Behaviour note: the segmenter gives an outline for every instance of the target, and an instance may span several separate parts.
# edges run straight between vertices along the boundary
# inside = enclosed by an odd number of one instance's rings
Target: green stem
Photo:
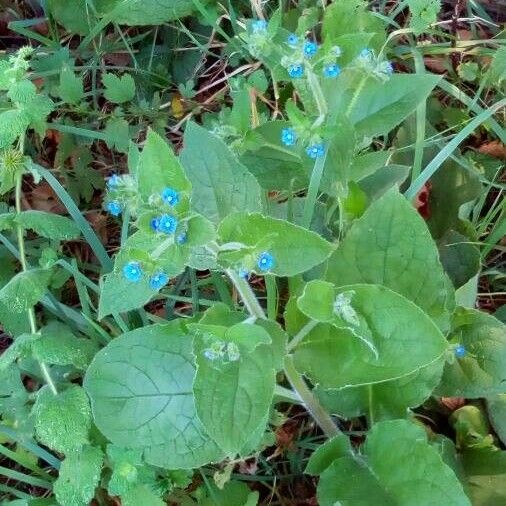
[[[284,370],[286,377],[300,400],[311,414],[316,422],[329,438],[341,433],[328,413],[324,409],[308,387],[300,373],[295,368],[293,364],[293,357],[288,354],[285,358]],[[265,315],[258,301],[249,284],[234,271],[229,268],[226,272],[239,293],[246,307],[252,316],[261,319],[265,319]]]
[[[333,421],[329,414],[326,412],[308,387],[303,377],[295,368],[293,361],[293,357],[288,354],[285,358],[284,372],[293,389],[296,391],[305,407],[311,414],[316,422],[328,437],[333,437],[340,433],[340,431]]]
[[[414,158],[411,179],[412,182],[418,177],[421,171],[424,151],[424,147],[426,123],[426,102],[424,99],[417,108],[416,111],[416,138]],[[413,53],[415,64],[417,74],[423,74],[425,69],[423,59],[420,53],[414,49]]]
[[[371,428],[374,423],[373,402],[373,393],[372,384],[367,385],[368,393],[368,401],[369,407],[368,405],[369,421],[369,428],[370,426]]]
[[[309,321],[294,337],[287,345],[287,349],[289,352],[293,350],[307,335],[307,334],[319,323],[313,320],[309,320]]]
[[[308,83],[310,87],[318,109],[319,116],[313,125],[313,129],[319,126],[324,122],[328,109],[326,101],[318,79],[312,70],[308,70],[307,75],[308,79]]]
[[[19,220],[16,229],[19,254],[19,258],[23,272],[28,271],[26,256],[24,238],[24,231],[20,221]],[[44,362],[40,361],[39,362],[40,369],[45,382],[55,396],[58,393],[47,366]],[[17,178],[15,190],[15,202],[16,214],[21,214],[22,210],[21,206],[22,174],[21,172]],[[31,334],[37,334],[37,330],[35,313],[33,307],[28,308],[28,316]],[[22,147],[24,142],[21,142],[21,151],[24,151]]]
[[[328,147],[326,147],[323,156],[317,158],[314,167],[312,171],[305,203],[303,213],[302,225],[309,229],[311,224],[315,207],[324,167],[328,151]]]
[[[276,320],[278,309],[277,300],[278,294],[276,280],[275,276],[271,274],[267,274],[264,279],[265,279],[266,288],[267,292],[267,317],[272,320]]]
[[[231,269],[227,269],[226,273],[236,288],[244,304],[249,313],[256,318],[261,319],[266,319],[265,314],[257,299],[248,282],[244,279],[240,277],[238,273]]]
[[[355,91],[345,112],[345,116],[349,117],[351,113],[351,112],[355,105],[362,90],[363,89],[368,78],[368,75],[364,75],[358,85]]]

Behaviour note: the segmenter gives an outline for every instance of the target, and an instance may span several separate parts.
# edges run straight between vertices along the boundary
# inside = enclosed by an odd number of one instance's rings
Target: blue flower
[[[158,226],[158,231],[166,234],[170,234],[174,233],[177,227],[178,222],[177,218],[171,215],[165,214],[160,216]]]
[[[323,143],[319,143],[308,146],[306,149],[306,153],[310,158],[315,159],[316,159],[324,155],[325,151],[325,148]]]
[[[316,53],[318,49],[318,45],[314,42],[310,41],[305,41],[303,47],[303,51],[304,55],[308,58],[312,58]]]
[[[288,36],[287,41],[288,45],[289,45],[292,47],[296,46],[298,43],[299,41],[299,37],[295,34],[293,33]]]
[[[160,223],[160,219],[157,217],[156,217],[152,219],[151,218],[150,225],[153,231],[158,232],[159,230]]]
[[[387,61],[383,63],[383,70],[386,74],[391,75],[394,73],[394,68],[391,62]]]
[[[122,210],[121,204],[116,200],[114,200],[107,203],[107,210],[110,214],[114,216],[118,216],[121,214]]]
[[[334,63],[335,64],[331,64],[325,65],[325,66],[323,70],[323,74],[325,78],[336,78],[341,73],[341,69],[340,66]]]
[[[259,255],[257,262],[257,265],[260,270],[265,272],[266,271],[270,270],[274,265],[274,257],[268,252],[264,252]]]
[[[281,136],[281,140],[283,144],[287,146],[291,146],[295,145],[297,137],[295,131],[291,128],[284,128],[282,131]]]
[[[181,232],[183,233],[178,234],[176,238],[176,243],[180,245],[181,245],[187,242],[187,233],[185,232]]]
[[[121,179],[117,174],[113,174],[107,181],[106,185],[107,187],[107,189],[113,189],[117,188]]]
[[[372,59],[373,55],[373,51],[369,48],[363,48],[359,54],[359,56],[360,58],[368,60]]]
[[[175,189],[168,187],[163,190],[161,195],[164,202],[170,205],[170,206],[174,206],[178,204],[180,199],[179,194]]]
[[[302,78],[304,74],[304,68],[302,64],[291,64],[288,68],[288,73],[291,78],[295,79]]]
[[[466,355],[466,351],[467,353],[465,346],[462,344],[460,344],[456,346],[454,350],[454,353],[457,358],[462,358]]]
[[[152,289],[157,291],[164,287],[168,282],[169,280],[168,276],[165,273],[161,271],[152,275],[149,281],[149,284]]]
[[[238,270],[238,274],[240,278],[247,280],[249,276],[249,273],[247,269],[243,267],[242,267]]]
[[[257,33],[264,32],[267,28],[267,22],[264,20],[256,20],[252,22],[251,26],[253,33]]]
[[[123,274],[125,278],[129,281],[134,282],[139,282],[142,277],[143,272],[139,263],[134,261],[127,263],[123,268]]]

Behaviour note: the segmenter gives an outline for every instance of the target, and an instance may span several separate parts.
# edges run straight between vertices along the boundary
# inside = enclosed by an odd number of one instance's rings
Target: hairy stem
[[[240,277],[238,273],[231,269],[227,269],[226,273],[236,288],[248,312],[254,317],[260,319],[266,319],[265,314],[249,284],[246,280]]]
[[[323,431],[329,438],[335,436],[340,433],[340,431],[328,413],[324,409],[308,387],[303,377],[295,368],[293,362],[293,358],[290,354],[285,357],[284,371],[286,376],[292,387],[297,393],[300,399],[308,411]]]
[[[308,387],[300,373],[295,368],[293,364],[293,358],[290,354],[285,357],[285,365],[284,370],[286,377],[300,400],[311,414],[316,422],[328,437],[332,437],[336,435],[340,432],[330,416],[324,409]],[[239,276],[235,271],[228,269],[226,272],[237,290],[250,314],[256,318],[265,319],[265,314],[259,303],[248,282]]]
[[[24,238],[24,231],[22,225],[18,222],[16,229],[20,263],[24,273],[28,270],[26,256]],[[47,366],[44,362],[40,361],[39,362],[40,369],[44,380],[54,395],[58,393],[55,385],[51,377],[50,372]],[[20,173],[17,178],[15,190],[15,203],[16,213],[19,214],[22,212],[21,206],[22,174]],[[33,307],[28,308],[28,316],[31,334],[37,334],[37,329],[35,313]],[[23,146],[23,142],[21,142],[21,146]],[[22,147],[19,149],[23,150]]]

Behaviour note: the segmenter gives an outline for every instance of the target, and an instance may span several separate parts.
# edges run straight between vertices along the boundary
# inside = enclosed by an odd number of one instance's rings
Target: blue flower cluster
[[[168,214],[164,214],[160,216],[153,218],[150,223],[151,227],[155,232],[162,233],[169,235],[174,233],[177,229],[178,221],[176,217]]]
[[[129,281],[133,283],[137,283],[141,280],[144,275],[144,272],[139,262],[131,261],[124,265],[123,270],[123,276]],[[161,271],[156,271],[149,279],[149,285],[153,290],[157,291],[164,287],[169,281],[168,277],[165,273]]]
[[[106,207],[108,212],[112,215],[116,217],[120,215],[122,211],[122,207],[119,201],[115,200],[108,202]]]
[[[304,40],[301,45],[300,39],[296,34],[292,33],[287,38],[286,43],[293,49],[299,48],[302,54],[302,57],[309,60],[315,57],[319,50],[319,46],[316,42],[309,40]],[[331,61],[329,62],[329,55],[325,55],[322,60],[328,62],[323,66],[322,74],[324,78],[331,79],[338,77],[341,72],[340,66],[336,63]],[[305,72],[304,64],[300,61],[296,61],[289,64],[287,68],[289,76],[293,79],[299,79],[304,76]],[[332,48],[330,55],[334,55],[330,59],[331,60],[341,56],[341,49],[337,46]]]
[[[290,147],[295,145],[297,141],[297,135],[294,129],[290,127],[288,127],[281,130],[281,142],[286,146]],[[315,159],[320,157],[324,155],[325,151],[325,145],[320,142],[309,145],[306,149],[306,153],[310,158]]]
[[[168,187],[167,187],[162,191],[161,196],[163,201],[167,204],[171,206],[174,206],[178,204],[180,200],[180,197],[178,192],[172,188]]]

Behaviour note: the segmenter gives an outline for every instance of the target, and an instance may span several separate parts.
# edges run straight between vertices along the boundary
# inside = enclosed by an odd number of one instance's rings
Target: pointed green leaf
[[[449,325],[449,312],[453,303],[453,294],[439,259],[438,251],[423,220],[404,197],[395,190],[391,190],[369,207],[362,217],[355,222],[339,247],[329,259],[326,279],[338,285],[357,283],[381,284],[411,300],[435,320],[438,325],[444,329]]]
[[[102,81],[105,87],[104,95],[106,99],[114,103],[119,104],[132,100],[135,95],[135,82],[130,74],[124,74],[120,77],[117,76],[111,73],[107,73],[102,76]]]
[[[215,443],[210,439],[196,414],[192,388],[195,372],[193,361],[191,337],[183,333],[179,321],[166,325],[154,325],[129,332],[114,340],[96,355],[85,376],[84,386],[91,400],[95,423],[101,432],[116,446],[143,449],[146,462],[158,466],[172,469],[197,467],[220,459],[222,455]]]
[[[436,450],[427,443],[427,438],[423,428],[408,421],[397,420],[375,424],[370,432],[360,455],[339,457],[322,473],[318,488],[318,498],[320,506],[333,506],[340,504],[351,506],[369,506],[373,497],[375,506],[409,505],[416,506],[425,506],[431,504],[443,504],[447,506],[472,506],[454,472],[444,463]]]
[[[17,313],[21,313],[32,307],[41,299],[45,292],[51,276],[51,271],[43,269],[31,269],[31,270],[19,272],[0,290],[0,305],[5,305],[12,312]]]
[[[23,226],[23,228],[34,230],[38,235],[55,240],[67,240],[74,239],[80,236],[80,228],[69,218],[52,213],[35,210],[27,210],[17,215],[15,221]]]
[[[223,220],[218,229],[218,235],[223,243],[241,243],[247,248],[244,254],[238,253],[237,263],[243,256],[243,262],[247,268],[261,272],[256,264],[259,255],[264,251],[268,251],[274,258],[274,263],[269,272],[279,276],[293,276],[306,271],[324,262],[333,250],[333,246],[319,235],[313,232],[283,220],[267,217],[257,213],[235,213]]]
[[[466,351],[464,357],[456,359],[451,363],[446,364],[441,383],[437,389],[437,393],[442,396],[475,398],[486,397],[498,393],[506,393],[505,371],[506,367],[506,326],[494,317],[488,314],[472,309],[458,308],[454,315],[450,338],[456,344],[464,344]]]
[[[404,418],[408,416],[411,408],[417,407],[427,400],[440,382],[445,362],[442,358],[402,378],[366,386],[345,388],[339,390],[325,389],[317,386],[315,393],[324,407],[330,412],[348,419],[363,415],[367,415],[377,421],[382,420]]]
[[[35,428],[37,439],[42,443],[54,450],[67,454],[79,449],[88,442],[88,434],[92,422],[90,405],[85,392],[80,386],[72,385],[65,390],[54,395],[47,385],[37,392],[37,399],[33,409],[35,420]]]
[[[83,99],[84,94],[82,78],[78,76],[69,68],[63,68],[60,74],[60,84],[58,90],[60,98],[65,102],[71,104],[77,104]]]
[[[87,446],[77,452],[70,453],[63,462],[59,471],[59,475],[54,485],[53,489],[57,500],[59,504],[67,506],[88,506],[95,495],[95,490],[99,483],[103,459],[103,455],[100,449],[95,447]]]
[[[142,196],[147,199],[153,194],[160,195],[165,187],[170,187],[178,191],[186,192],[192,188],[177,158],[165,140],[152,130],[148,130],[147,139],[142,152],[139,157],[137,172],[139,191]]]
[[[239,211],[259,211],[261,207],[261,190],[257,181],[239,161],[226,144],[220,139],[205,129],[193,123],[189,123],[185,130],[184,147],[180,159],[193,188],[192,195],[192,206],[194,210],[212,221],[217,222],[221,220],[231,213]]]
[[[338,388],[368,385],[404,377],[440,359],[447,347],[446,341],[441,333],[431,320],[415,305],[400,295],[382,286],[370,285],[350,285],[336,290],[336,311],[341,321],[334,321],[330,324],[318,324],[295,349],[295,364],[298,369],[308,375],[314,383],[319,383],[325,388]]]
[[[251,436],[261,424],[265,428],[267,414],[273,397],[275,382],[275,372],[269,351],[270,337],[264,329],[256,325],[241,323],[228,328],[223,327],[223,336],[211,333],[212,325],[206,333],[206,326],[192,326],[196,336],[194,342],[197,370],[193,388],[198,416],[211,436],[227,455],[234,456],[239,453]]]
[[[386,134],[399,124],[416,109],[419,104],[426,100],[430,93],[442,77],[429,74],[394,74],[386,82],[369,79],[366,85],[362,89],[350,112],[350,119],[358,133],[366,137],[372,137]]]

